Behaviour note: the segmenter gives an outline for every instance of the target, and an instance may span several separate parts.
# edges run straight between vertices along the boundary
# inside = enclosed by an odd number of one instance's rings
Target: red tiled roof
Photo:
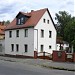
[[[46,11],[48,11],[49,12],[47,8],[39,10],[36,11],[33,11],[28,13],[20,12],[21,14],[26,15],[31,17],[24,23],[26,24],[20,25],[16,25],[16,18],[7,26],[5,30],[15,29],[28,27],[34,27],[38,22]],[[51,17],[51,15],[49,16]],[[51,19],[52,19],[53,18],[51,18]],[[52,21],[53,23],[53,20]]]
[[[0,25],[0,34],[2,35],[6,34],[4,32],[4,30],[6,26],[2,25]]]

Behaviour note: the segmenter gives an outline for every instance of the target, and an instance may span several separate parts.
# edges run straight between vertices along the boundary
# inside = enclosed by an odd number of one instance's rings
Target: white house
[[[52,53],[53,50],[56,50],[56,30],[54,24],[54,23],[50,14],[49,10],[46,8],[44,9],[38,10],[36,11],[32,10],[32,11],[28,13],[27,11],[27,13],[19,12],[18,14],[12,22],[6,27],[5,32],[5,54],[10,55],[20,55],[33,57],[34,55],[34,51],[41,52],[45,52],[43,51],[50,53]]]

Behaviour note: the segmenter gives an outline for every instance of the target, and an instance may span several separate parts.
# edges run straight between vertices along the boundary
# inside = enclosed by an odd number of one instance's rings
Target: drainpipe
[[[37,49],[36,49],[38,53],[38,29],[33,29],[37,31]]]

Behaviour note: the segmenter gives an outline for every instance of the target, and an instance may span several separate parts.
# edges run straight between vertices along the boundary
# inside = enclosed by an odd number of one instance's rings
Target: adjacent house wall
[[[45,13],[40,20],[36,26],[35,25],[34,32],[34,50],[38,50],[36,51],[40,52],[40,45],[44,45],[44,51],[47,52],[52,53],[54,49],[55,51],[56,49],[56,30],[49,15],[47,11]],[[41,29],[45,30],[44,31],[44,38],[41,38]],[[52,37],[50,39],[49,36],[49,31],[52,31]],[[46,23],[43,22],[43,19],[46,19]],[[51,45],[51,49],[49,49],[49,45]],[[49,20],[49,24],[48,25],[47,20]]]
[[[5,53],[5,39],[1,39],[3,40],[0,40],[0,55],[4,55]]]

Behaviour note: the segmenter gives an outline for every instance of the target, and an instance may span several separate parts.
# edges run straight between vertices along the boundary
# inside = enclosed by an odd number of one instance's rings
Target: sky
[[[55,13],[58,13],[60,11],[66,11],[73,16],[75,16],[74,9],[75,5],[74,7],[75,3],[74,5],[75,0],[0,0],[0,21],[5,21],[9,20],[12,21],[18,13],[19,11],[26,12],[30,12],[32,10],[37,10],[45,8],[48,8],[54,21],[55,21]]]

